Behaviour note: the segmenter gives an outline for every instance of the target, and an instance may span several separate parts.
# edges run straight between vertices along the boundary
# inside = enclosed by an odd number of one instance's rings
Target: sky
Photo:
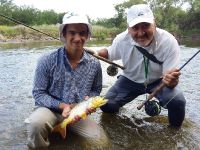
[[[59,13],[71,11],[70,12],[82,13],[86,15],[87,15],[93,19],[102,18],[109,18],[113,17],[116,13],[115,8],[114,10],[114,5],[117,4],[123,3],[125,0],[13,0],[13,4],[14,3],[18,6],[24,6],[22,5],[31,6],[40,10],[48,10],[52,9],[56,12]]]

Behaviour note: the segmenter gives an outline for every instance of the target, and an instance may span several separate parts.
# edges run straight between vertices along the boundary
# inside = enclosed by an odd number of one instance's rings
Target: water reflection
[[[117,115],[104,114],[99,110],[94,114],[91,115],[95,120],[101,124],[107,133],[110,140],[109,150],[122,150],[143,149],[154,150],[163,149],[167,150],[186,149],[200,149],[199,145],[200,139],[200,100],[199,102],[200,96],[199,88],[200,82],[199,80],[200,76],[200,56],[196,56],[182,71],[182,74],[180,84],[187,100],[186,117],[181,130],[176,130],[172,129],[167,126],[167,111],[163,108],[160,116],[152,117],[147,116],[143,110],[138,111],[136,108],[139,103],[144,100],[144,96],[140,96],[134,101],[128,104],[121,109],[120,113],[116,114]],[[11,46],[9,48],[0,46],[0,114],[1,118],[0,123],[1,126],[0,131],[0,150],[26,150],[26,133],[27,133],[25,125],[23,122],[26,117],[33,111],[34,101],[31,94],[33,75],[37,59],[44,53],[52,51],[58,48],[61,45],[38,44],[30,46],[26,46],[22,45],[17,47]],[[52,143],[49,149],[64,149],[76,150],[89,149],[98,149],[86,144],[84,140],[74,134],[68,133],[67,139],[63,140],[58,136],[53,136],[51,139]],[[106,73],[107,64],[101,61],[103,72],[103,90],[101,95],[104,95],[108,89],[115,81],[117,77],[109,77]],[[181,64],[187,61],[198,49],[196,48],[190,48],[182,46],[181,49]],[[92,47],[92,49],[100,49],[100,47]],[[117,63],[121,63],[119,60]]]

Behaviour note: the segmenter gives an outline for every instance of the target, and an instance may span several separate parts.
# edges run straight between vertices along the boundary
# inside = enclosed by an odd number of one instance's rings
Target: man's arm
[[[102,69],[99,61],[98,64],[97,69],[98,67],[97,71],[96,75],[95,75],[93,84],[91,89],[90,94],[89,96],[92,97],[90,96],[95,96],[100,95],[100,93],[102,89]]]
[[[32,93],[35,100],[35,104],[39,106],[41,106],[49,108],[58,109],[58,107],[61,102],[57,99],[53,97],[48,93],[48,89],[50,85],[50,69],[51,67],[50,62],[52,61],[49,61],[48,57],[41,57],[38,62],[37,65],[35,72],[33,87]]]
[[[177,39],[171,38],[168,43],[169,43],[170,46],[169,47],[170,50],[164,55],[166,55],[165,60],[163,64],[163,82],[164,82],[166,86],[173,88],[177,85],[179,81],[179,77],[181,74],[179,68],[178,70],[178,66],[180,62],[180,48],[177,41],[175,40]]]

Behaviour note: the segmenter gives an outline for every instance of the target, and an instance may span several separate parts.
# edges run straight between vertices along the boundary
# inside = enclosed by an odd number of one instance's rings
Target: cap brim
[[[149,23],[153,24],[151,23],[154,23],[154,19],[152,18],[146,18],[142,17],[144,18],[137,18],[128,23],[128,26],[131,27],[136,26],[134,25],[144,22]]]

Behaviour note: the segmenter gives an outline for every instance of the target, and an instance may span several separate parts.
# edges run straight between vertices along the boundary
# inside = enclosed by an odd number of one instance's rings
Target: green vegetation
[[[51,40],[49,39],[55,40],[41,33],[39,33],[33,30],[21,25],[16,25],[18,26],[0,26],[0,40],[15,39],[27,40],[25,39],[34,40]],[[99,41],[107,39],[112,39],[115,35],[119,33],[118,29],[116,28],[108,28],[110,29],[100,26],[93,26],[93,30],[92,39],[96,39]],[[36,25],[34,26],[30,26],[33,28],[43,32],[47,34],[53,36],[51,37],[59,38],[59,34],[58,27],[57,25],[40,25],[36,26]]]
[[[25,39],[34,40],[41,40],[41,39],[45,40],[50,39],[49,37],[45,36],[42,34],[30,29],[26,27],[21,25],[16,25],[18,26],[0,26],[0,34],[3,38],[0,40],[14,39],[27,40]],[[31,26],[36,29],[44,32],[52,36],[57,38],[58,36],[58,27],[57,27],[54,25],[41,25],[37,26]]]
[[[107,38],[114,38],[119,32],[120,34],[120,30],[117,28],[112,27],[114,28],[107,28],[103,26],[95,25],[93,27],[93,33],[92,37],[98,40],[103,40]]]
[[[143,3],[148,3],[151,7],[154,12],[156,19],[157,26],[161,28],[165,29],[169,31],[175,35],[180,37],[189,36],[198,37],[199,39],[200,31],[199,27],[200,21],[200,0],[178,0],[174,1],[170,0],[127,0],[120,4],[114,6],[116,11],[116,15],[112,18],[106,19],[105,18],[101,19],[93,20],[88,16],[90,21],[93,26],[93,38],[100,40],[104,40],[106,38],[112,39],[117,34],[123,31],[127,28],[125,10],[134,4]],[[52,10],[41,11],[35,8],[27,6],[17,7],[13,2],[13,0],[0,0],[0,14],[4,15],[24,23],[53,36],[58,38],[58,28],[56,24],[61,23],[62,18],[65,13],[57,13]],[[0,40],[9,39],[19,38],[30,39],[38,39],[45,38],[45,36],[38,33],[27,28],[16,24],[11,21],[4,18],[5,17],[0,16]],[[187,3],[187,8],[183,10],[183,6]],[[11,26],[15,26],[14,28],[9,27]]]

